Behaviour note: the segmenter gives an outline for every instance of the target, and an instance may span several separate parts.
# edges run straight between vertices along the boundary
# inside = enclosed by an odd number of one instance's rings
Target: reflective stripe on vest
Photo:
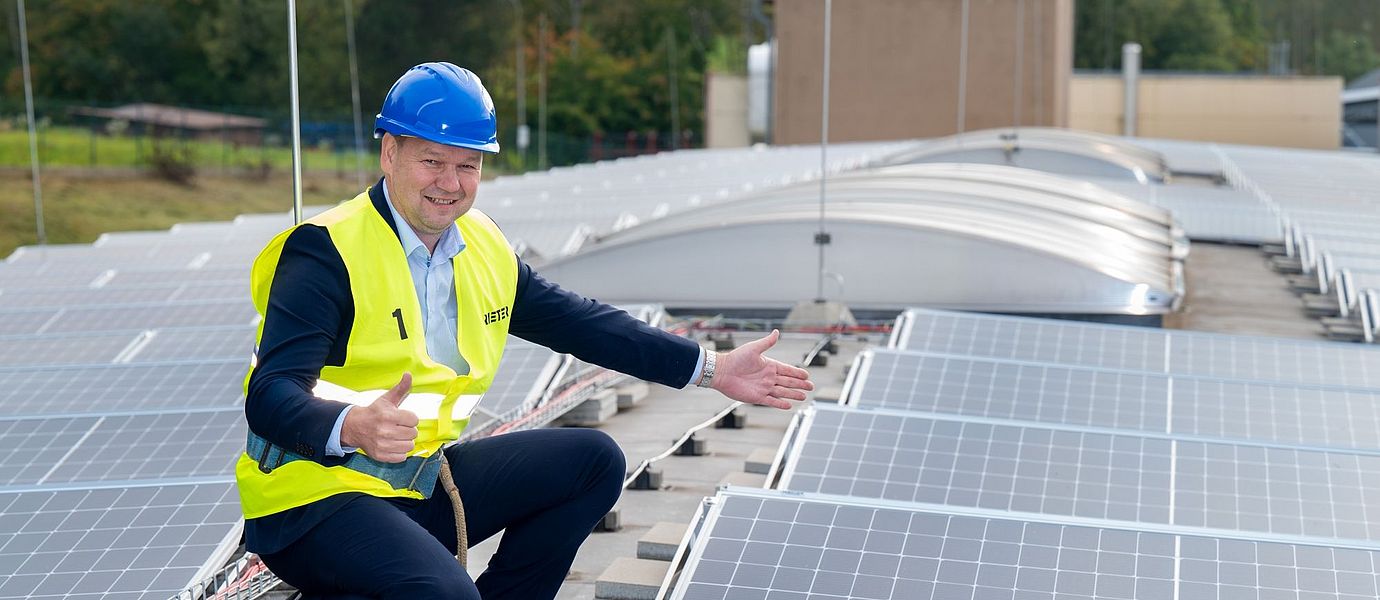
[[[343,366],[323,366],[320,381],[355,391],[387,390],[396,384],[404,372],[412,373],[412,393],[436,394],[444,399],[420,421],[413,456],[429,456],[458,437],[469,421],[452,419],[452,414],[466,414],[453,404],[463,395],[483,394],[492,381],[504,348],[517,280],[517,260],[503,235],[487,216],[473,208],[456,222],[467,247],[453,259],[457,306],[457,349],[471,370],[464,376],[430,359],[427,353],[421,311],[403,248],[397,236],[372,204],[367,192],[306,222],[326,228],[345,265],[355,312]],[[361,492],[382,497],[423,497],[416,490],[396,489],[381,479],[343,467],[326,467],[312,460],[293,461],[263,474],[256,460],[245,453],[237,461],[236,474],[244,517],[253,518],[272,514],[344,492]],[[251,293],[258,313],[264,316],[273,277],[290,229],[276,236],[256,259],[251,275]],[[261,341],[264,325],[261,318],[256,344]]]

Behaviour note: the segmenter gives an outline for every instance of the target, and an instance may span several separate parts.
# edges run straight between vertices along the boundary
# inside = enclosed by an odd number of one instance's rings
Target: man
[[[513,254],[498,227],[474,206],[485,153],[497,153],[496,118],[491,99],[474,73],[448,63],[425,63],[406,72],[390,90],[376,122],[383,179],[363,194],[274,238],[254,263],[251,291],[262,318],[254,363],[246,381],[246,411],[251,437],[235,468],[246,519],[246,543],[277,575],[313,598],[437,598],[534,599],[554,597],[582,541],[618,498],[625,467],[623,455],[609,436],[593,430],[551,429],[515,433],[443,447],[462,433],[453,406],[459,396],[481,394],[492,380],[508,333],[606,367],[673,387],[708,385],[737,400],[786,408],[812,387],[804,371],[761,356],[778,338],[778,333],[723,355],[704,351],[691,341],[659,331],[610,306],[572,294],[544,280]],[[503,540],[484,574],[474,582],[457,563],[454,507],[435,482],[445,462],[459,492],[471,544],[504,530]],[[323,399],[313,391],[327,389],[388,390],[367,406]]]

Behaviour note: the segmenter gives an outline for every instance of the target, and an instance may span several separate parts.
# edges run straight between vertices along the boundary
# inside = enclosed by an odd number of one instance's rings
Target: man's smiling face
[[[406,138],[387,134],[383,137],[380,166],[386,177],[390,199],[394,207],[429,249],[433,249],[442,232],[473,206],[482,171],[483,153],[475,150],[439,144],[418,138]]]

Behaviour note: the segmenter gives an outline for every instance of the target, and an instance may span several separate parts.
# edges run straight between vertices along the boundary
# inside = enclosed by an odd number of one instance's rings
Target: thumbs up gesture
[[[354,408],[347,413],[341,431],[341,441],[343,445],[359,448],[372,458],[381,462],[396,463],[404,461],[413,448],[417,432],[418,416],[399,407],[411,388],[411,373],[405,373],[397,384],[367,406]]]

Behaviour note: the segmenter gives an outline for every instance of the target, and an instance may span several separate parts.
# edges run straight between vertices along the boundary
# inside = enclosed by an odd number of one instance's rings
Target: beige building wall
[[[746,76],[709,71],[707,75],[706,88],[706,148],[746,147],[752,142],[748,127],[748,81]]]
[[[839,0],[833,1],[829,141],[859,141],[944,136],[960,131],[960,98],[963,102],[962,130],[1013,125],[1066,126],[1068,113],[1072,58],[1073,0],[969,0],[967,67],[962,73],[963,0]],[[773,122],[775,144],[816,143],[820,140],[823,78],[823,0],[775,0],[774,5],[778,55],[774,79]]]
[[[1325,149],[1338,148],[1340,135],[1342,79],[1334,77],[1210,76],[1141,74],[1137,133],[1149,137],[1273,146]],[[1118,135],[1122,133],[1123,87],[1119,75],[1079,75],[1073,77],[1070,96],[1069,127]]]

